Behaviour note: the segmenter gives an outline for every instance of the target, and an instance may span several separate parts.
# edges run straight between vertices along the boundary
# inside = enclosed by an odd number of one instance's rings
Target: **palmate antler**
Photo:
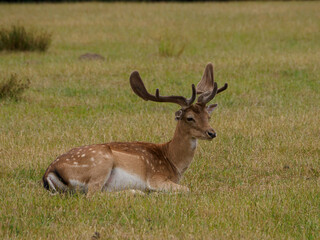
[[[218,89],[217,83],[214,80],[213,66],[212,63],[208,63],[206,67],[203,75],[201,80],[198,84],[196,90],[199,95],[197,102],[200,104],[204,104],[204,105],[211,101],[215,96],[217,94],[227,89],[228,85],[227,83],[222,87]]]
[[[135,71],[131,73],[130,78],[130,84],[132,89],[138,96],[147,101],[150,100],[150,101],[161,102],[168,102],[175,103],[180,105],[182,109],[184,109],[190,106],[195,101],[196,95],[196,89],[194,84],[192,84],[192,95],[190,99],[186,99],[185,97],[181,96],[161,96],[159,92],[159,89],[156,89],[156,91],[155,95],[150,94],[145,87],[145,86],[138,72],[136,71]]]

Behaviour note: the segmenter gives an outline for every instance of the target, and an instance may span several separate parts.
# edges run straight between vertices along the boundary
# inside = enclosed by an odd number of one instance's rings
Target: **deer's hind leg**
[[[87,184],[88,188],[88,191],[87,196],[91,196],[94,193],[102,190],[104,186],[110,177],[112,170],[114,166],[114,161],[111,150],[109,147],[107,154],[95,157],[95,163],[94,161],[95,166],[94,167],[90,169],[90,178]]]

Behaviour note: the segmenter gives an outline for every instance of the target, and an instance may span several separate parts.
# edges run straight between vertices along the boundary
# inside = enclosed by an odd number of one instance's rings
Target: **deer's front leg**
[[[173,192],[189,192],[189,188],[175,183],[170,180],[166,177],[161,175],[156,175],[151,178],[148,180],[149,189],[154,191]]]

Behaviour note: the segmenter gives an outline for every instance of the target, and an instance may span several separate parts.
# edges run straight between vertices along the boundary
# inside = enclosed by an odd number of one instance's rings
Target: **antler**
[[[160,96],[159,89],[156,89],[156,91],[155,95],[150,94],[146,89],[142,80],[138,72],[139,71],[135,71],[131,73],[130,78],[130,84],[132,89],[138,96],[147,101],[150,100],[150,101],[161,102],[169,102],[178,104],[184,109],[191,105],[195,100],[196,96],[196,89],[193,83],[192,86],[192,95],[190,99],[186,99],[185,97],[179,96]]]
[[[218,89],[217,83],[215,82],[214,81],[213,67],[212,63],[208,63],[205,69],[204,73],[200,82],[198,83],[197,88],[197,94],[201,94],[198,98],[197,102],[201,104],[206,104],[212,100],[215,96],[217,94],[227,89],[228,85],[229,84],[225,83],[224,86]]]

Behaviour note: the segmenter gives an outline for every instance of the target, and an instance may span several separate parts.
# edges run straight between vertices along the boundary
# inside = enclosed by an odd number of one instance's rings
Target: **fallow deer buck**
[[[218,93],[227,89],[227,84],[218,90],[217,84],[214,80],[213,70],[213,66],[210,62],[206,67],[203,76],[196,89],[192,83],[192,96],[189,100],[181,96],[161,96],[157,88],[155,95],[150,94],[146,89],[142,80],[137,70],[131,73],[130,80],[130,84],[135,94],[147,101],[176,103],[182,108],[175,113],[175,119],[178,121],[174,135],[172,140],[163,144],[159,144],[140,142],[116,142],[84,146],[73,149],[57,158],[48,168],[43,177],[43,182],[45,188],[54,192],[62,192],[70,190],[79,190],[90,193],[101,190],[106,192],[125,190],[160,191],[190,191],[187,187],[179,185],[179,181],[193,159],[198,139],[211,140],[216,137],[216,134],[209,124],[210,115],[217,104],[206,106],[215,96]],[[193,104],[196,98],[196,94],[199,94],[197,102]]]

